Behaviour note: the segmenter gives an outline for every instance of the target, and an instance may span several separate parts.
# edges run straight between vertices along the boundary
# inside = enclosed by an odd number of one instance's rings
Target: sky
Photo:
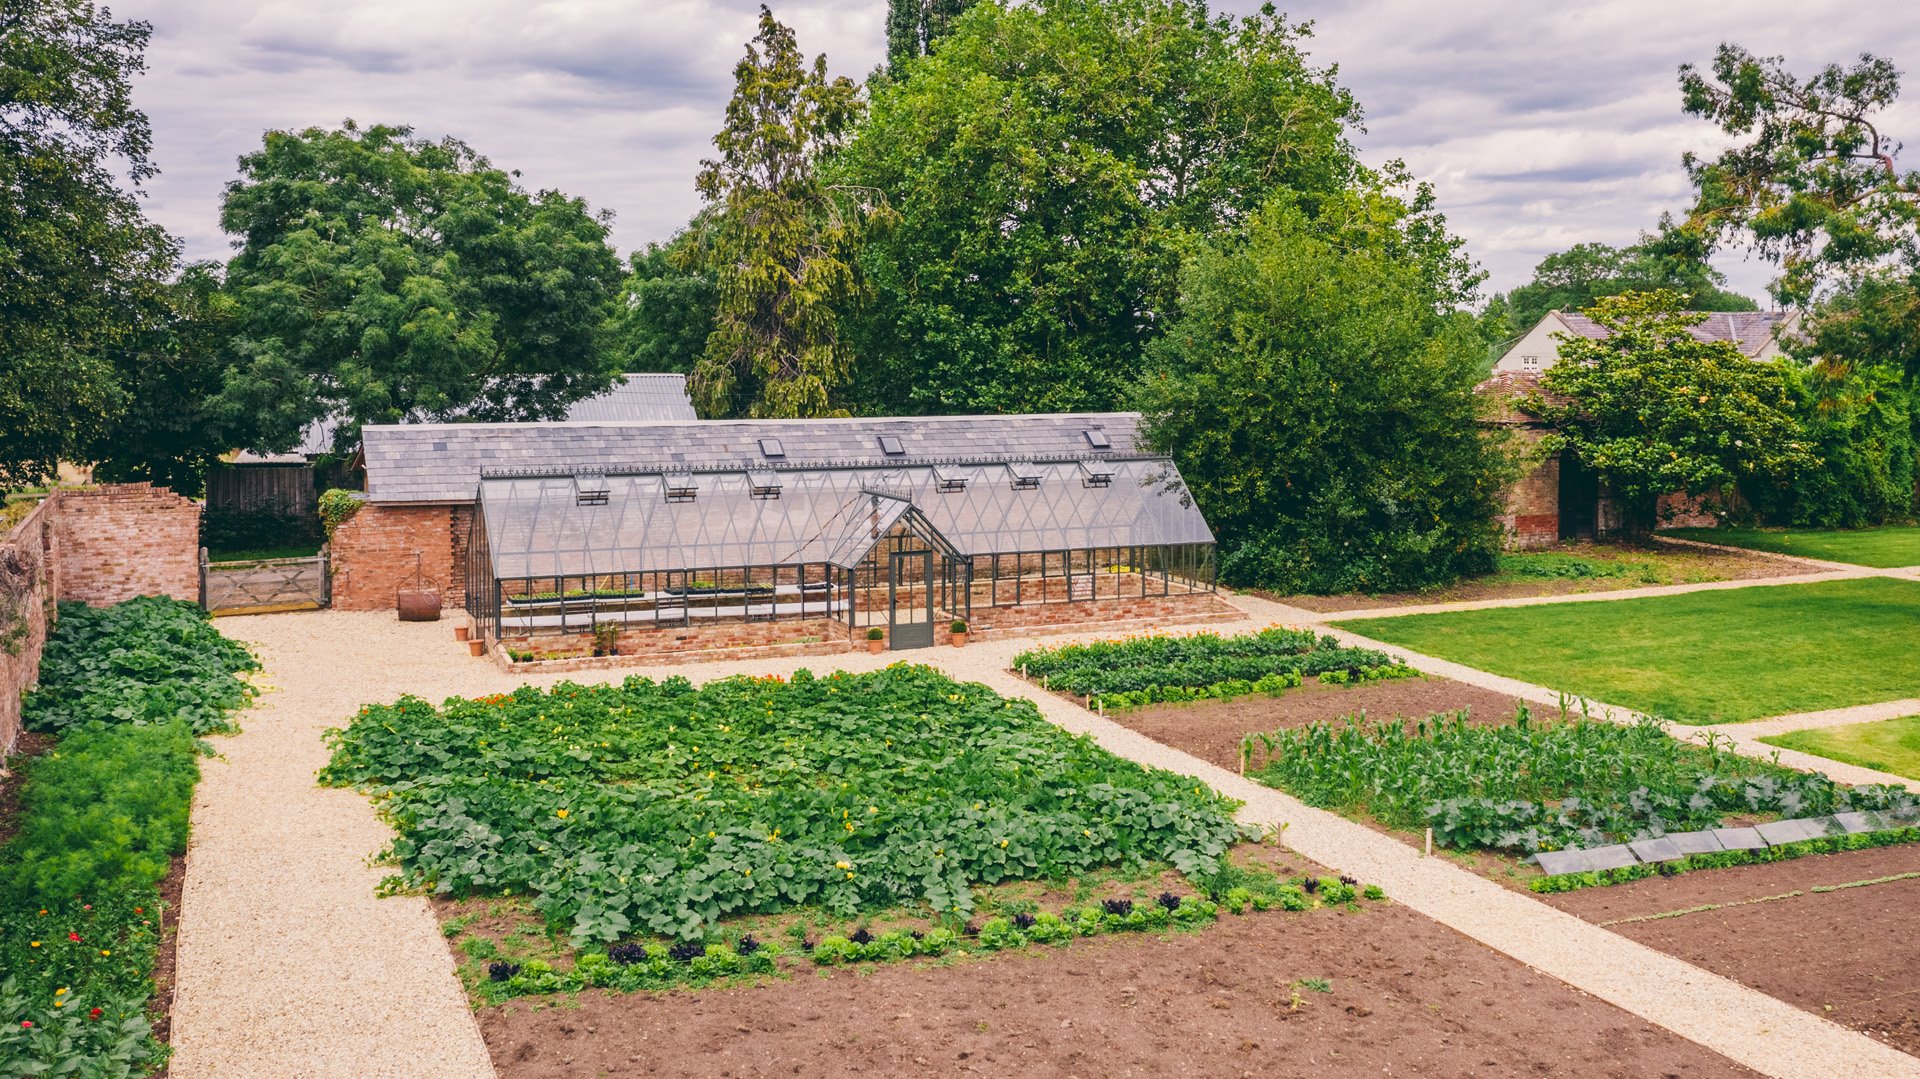
[[[624,252],[670,236],[699,206],[692,179],[722,119],[736,63],[754,29],[758,3],[721,0],[122,0],[115,14],[150,21],[155,29],[135,98],[152,119],[160,176],[146,184],[149,215],[182,239],[191,258],[225,258],[232,248],[218,225],[219,199],[240,155],[258,146],[263,131],[357,122],[412,125],[422,136],[458,136],[533,189],[556,188],[616,212],[612,240]],[[1920,25],[1903,0],[1857,0],[1842,8],[1799,0],[1714,0],[1557,4],[1525,0],[1307,0],[1281,9],[1315,25],[1308,49],[1316,65],[1333,66],[1366,109],[1365,129],[1355,140],[1371,164],[1398,158],[1437,189],[1441,208],[1496,292],[1524,284],[1541,257],[1585,240],[1625,244],[1688,201],[1681,153],[1720,146],[1715,129],[1680,111],[1675,69],[1683,62],[1707,63],[1723,39],[1787,60],[1800,73],[1872,50],[1906,68],[1920,62]],[[885,0],[778,0],[774,13],[794,28],[803,51],[827,54],[832,72],[862,78],[883,57]],[[1718,263],[1735,287],[1758,296],[1771,274],[1767,266],[1732,253]],[[1920,85],[1911,85],[1887,127],[1920,138]],[[1250,11],[1258,1],[1229,0],[1219,10]]]

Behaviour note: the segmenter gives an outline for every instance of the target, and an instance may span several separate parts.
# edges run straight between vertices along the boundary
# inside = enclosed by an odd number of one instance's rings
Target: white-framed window
[[[1540,358],[1535,355],[1527,355],[1521,357],[1520,369],[1524,372],[1538,372],[1540,369]]]

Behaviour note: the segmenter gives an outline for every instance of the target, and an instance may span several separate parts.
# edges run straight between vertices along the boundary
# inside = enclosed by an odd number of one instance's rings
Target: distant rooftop
[[[1701,342],[1731,342],[1748,356],[1757,355],[1774,337],[1776,333],[1790,318],[1789,313],[1782,311],[1761,311],[1757,312],[1687,312],[1698,320],[1688,331]],[[1586,315],[1576,312],[1555,312],[1570,333],[1581,337],[1598,340],[1609,336],[1609,331]]]

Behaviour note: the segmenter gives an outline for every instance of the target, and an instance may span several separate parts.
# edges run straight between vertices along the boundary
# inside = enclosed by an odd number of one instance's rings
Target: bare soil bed
[[[1873,1037],[1907,1053],[1920,1054],[1920,939],[1911,930],[1912,913],[1920,904],[1920,877],[1818,893],[1811,889],[1920,872],[1920,846],[1898,846],[1760,865],[1701,871],[1543,897],[1549,903],[1613,931]],[[1721,908],[1643,921],[1618,921],[1710,905]]]
[[[1077,942],[1062,951],[1039,951],[943,965],[892,965],[729,989],[620,996],[594,991],[555,1006],[520,1000],[478,1012],[478,1022],[501,1077],[666,1075],[783,1076],[947,1074],[1024,1075],[1388,1075],[1741,1076],[1755,1074],[1707,1050],[1551,979],[1405,908],[1388,906],[1302,918],[1276,912],[1227,918],[1208,930],[1165,938],[1109,937]],[[1295,983],[1326,978],[1330,993]]]
[[[1497,573],[1430,590],[1372,595],[1357,593],[1325,595],[1255,593],[1290,606],[1323,613],[1402,607],[1437,603],[1564,595],[1629,590],[1669,584],[1768,578],[1821,571],[1822,567],[1784,557],[1727,552],[1662,545],[1640,548],[1566,544],[1553,550],[1601,561],[1653,562],[1659,569],[1651,580],[1635,576],[1578,578],[1531,578]]]
[[[1255,695],[1220,701],[1157,705],[1111,713],[1108,718],[1158,741],[1228,769],[1238,769],[1241,741],[1250,732],[1289,729],[1317,721],[1329,721],[1362,711],[1370,718],[1404,717],[1421,719],[1431,714],[1466,709],[1475,720],[1491,723],[1511,721],[1518,699],[1441,677],[1421,676],[1340,686],[1311,681],[1276,696]]]

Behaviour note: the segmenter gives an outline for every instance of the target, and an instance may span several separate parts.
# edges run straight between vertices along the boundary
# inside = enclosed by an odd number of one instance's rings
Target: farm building
[[[595,626],[616,625],[623,653],[807,644],[840,649],[877,626],[893,648],[945,641],[947,623],[963,619],[978,634],[1037,627],[1212,618],[1231,611],[1213,593],[1213,536],[1171,461],[1138,446],[1136,414],[622,423],[426,424],[367,427],[363,434],[367,481],[366,505],[334,538],[337,606],[386,607],[419,561],[451,606],[463,607],[478,637],[534,654],[570,654]]]

